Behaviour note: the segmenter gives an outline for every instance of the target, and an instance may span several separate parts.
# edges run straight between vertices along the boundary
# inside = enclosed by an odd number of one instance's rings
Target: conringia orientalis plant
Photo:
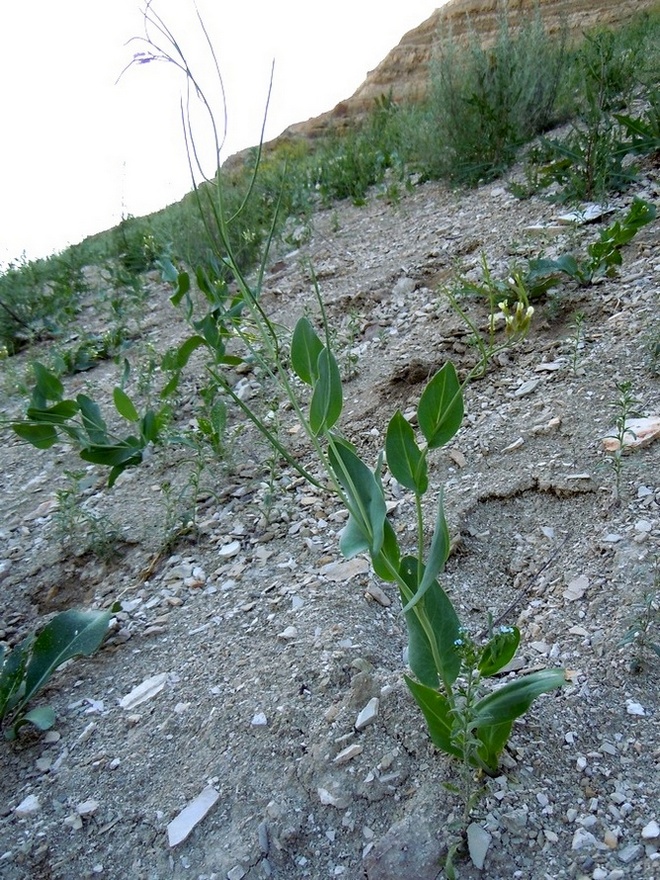
[[[218,262],[234,283],[200,284],[207,313],[196,318],[188,273],[178,273],[171,263],[164,264],[165,274],[175,286],[172,303],[184,306],[195,333],[169,355],[169,368],[183,369],[194,350],[206,350],[209,373],[269,442],[303,477],[317,485],[321,482],[298,462],[251,404],[240,399],[228,378],[227,367],[249,362],[280,390],[305,432],[327,476],[329,489],[349,511],[348,522],[340,537],[340,550],[345,557],[368,553],[377,577],[397,585],[408,630],[410,673],[404,679],[425,718],[432,741],[442,751],[488,773],[497,773],[499,756],[508,739],[515,719],[525,713],[537,696],[560,687],[565,678],[562,669],[543,670],[516,678],[495,689],[484,688],[483,681],[500,673],[515,655],[521,636],[516,626],[498,630],[482,645],[473,641],[461,626],[456,610],[438,579],[449,556],[450,544],[442,494],[440,490],[432,533],[428,543],[423,500],[430,487],[428,456],[447,445],[459,430],[464,412],[463,389],[453,364],[448,361],[425,386],[417,407],[418,433],[399,410],[388,421],[384,452],[372,468],[338,428],[343,406],[342,381],[320,292],[314,283],[321,319],[321,335],[306,316],[299,318],[290,336],[272,322],[261,304],[259,294],[268,255],[268,241],[259,270],[250,284],[234,259],[221,186],[217,178],[197,189],[201,211],[212,223],[208,239],[215,244]],[[382,477],[385,462],[392,476],[415,497],[416,540],[414,548],[402,547],[388,516]],[[148,6],[146,23],[170,41],[172,54],[149,41],[145,57],[170,58],[185,74],[210,116],[212,130],[217,131],[211,110],[176,41]],[[508,338],[503,347],[526,331],[533,311],[519,295],[520,307],[501,306]],[[481,350],[480,362],[469,377],[483,370],[498,346],[493,327],[488,342]],[[185,125],[192,161],[198,155],[190,125]],[[308,388],[306,402],[300,384]],[[198,269],[197,282],[205,275]]]
[[[521,633],[513,626],[493,632],[485,643],[478,643],[463,629],[453,603],[438,580],[451,551],[442,493],[440,489],[432,529],[426,529],[423,501],[430,488],[429,457],[451,441],[461,426],[464,409],[463,393],[466,382],[484,369],[493,353],[511,342],[497,343],[494,325],[477,367],[461,385],[454,365],[449,361],[427,382],[416,409],[417,432],[400,410],[391,417],[386,430],[385,449],[374,466],[366,462],[339,427],[343,406],[342,382],[322,299],[314,283],[320,317],[319,332],[308,317],[300,317],[291,333],[273,323],[259,297],[270,242],[266,243],[260,269],[249,282],[237,264],[229,235],[232,219],[225,210],[221,182],[209,178],[196,191],[216,258],[215,267],[198,267],[194,279],[163,260],[164,276],[174,284],[173,305],[182,307],[194,333],[165,357],[164,365],[174,376],[163,393],[170,395],[194,351],[205,353],[208,372],[216,384],[242,411],[277,452],[308,481],[329,489],[348,510],[348,520],[340,538],[340,550],[345,557],[368,553],[376,576],[395,585],[401,599],[409,640],[407,686],[424,716],[434,745],[466,766],[494,774],[515,719],[525,713],[537,696],[560,687],[565,678],[561,669],[544,670],[518,677],[492,690],[483,683],[503,671],[517,651]],[[228,368],[248,363],[288,401],[325,473],[326,481],[302,466],[258,412],[258,403],[243,400],[233,386]],[[416,538],[412,547],[402,546],[388,516],[382,477],[384,467],[414,498]],[[145,19],[171,46],[172,55],[154,43],[137,60],[173,60],[210,114],[210,108],[176,41],[148,5]],[[507,331],[515,336],[527,328],[533,310],[520,300],[512,311],[505,300],[499,305]],[[198,154],[192,133],[186,125],[192,168]]]

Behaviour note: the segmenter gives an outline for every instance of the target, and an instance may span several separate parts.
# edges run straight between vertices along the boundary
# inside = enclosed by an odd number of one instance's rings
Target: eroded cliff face
[[[344,115],[359,116],[371,108],[376,97],[391,92],[395,100],[417,100],[423,96],[428,82],[428,67],[436,42],[450,33],[458,39],[467,39],[470,30],[480,35],[483,46],[495,41],[502,5],[501,0],[451,0],[417,28],[407,33],[350,98],[340,106]],[[657,0],[509,0],[507,5],[511,22],[514,26],[530,21],[538,8],[547,30],[551,34],[558,34],[564,28],[575,37],[594,27],[621,24],[635,14],[658,6]],[[332,118],[336,108],[324,116]]]
[[[391,93],[394,101],[417,101],[423,97],[428,85],[428,68],[437,42],[450,33],[458,39],[467,39],[469,32],[477,33],[485,46],[495,39],[503,0],[451,0],[416,28],[405,34],[400,42],[368,76],[354,94],[328,112],[290,127],[278,138],[266,146],[272,146],[285,139],[318,137],[333,127],[341,127],[359,119],[373,107],[375,99]],[[509,0],[507,5],[510,21],[514,26],[530,21],[537,7],[549,33],[559,33],[563,27],[576,38],[592,27],[621,24],[637,13],[659,7],[658,0]]]

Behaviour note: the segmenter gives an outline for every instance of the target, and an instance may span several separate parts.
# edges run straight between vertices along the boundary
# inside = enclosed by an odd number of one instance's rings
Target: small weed
[[[649,369],[652,375],[657,377],[660,373],[660,327],[656,327],[653,331],[650,332],[647,343]]]
[[[628,420],[638,416],[641,403],[634,395],[631,381],[627,380],[617,383],[618,399],[609,406],[614,409],[616,414],[613,433],[606,438],[614,441],[605,461],[614,474],[614,500],[617,505],[621,503],[622,487],[622,481],[626,440],[631,437],[635,439],[634,433],[628,425]]]
[[[88,552],[105,561],[110,559],[115,554],[121,538],[120,531],[107,516],[99,514],[89,509],[82,498],[81,491],[85,476],[84,472],[66,472],[68,487],[56,491],[57,507],[53,515],[53,531],[56,539],[65,551],[81,555]]]
[[[578,311],[573,315],[572,334],[570,338],[571,354],[571,367],[574,378],[578,374],[578,363],[584,343],[583,337],[585,316],[583,312]]]
[[[587,246],[587,258],[576,258],[571,252],[554,259],[542,258],[528,261],[527,279],[541,290],[545,284],[548,288],[559,283],[559,278],[562,274],[575,281],[582,286],[588,286],[606,277],[614,277],[623,260],[622,248],[630,242],[643,227],[654,220],[657,213],[655,205],[635,197],[628,211],[621,220],[617,220],[602,231],[596,241]]]
[[[631,652],[631,663],[634,671],[640,671],[645,668],[651,655],[660,658],[660,569],[658,560],[656,559],[654,584],[651,589],[644,593],[642,600],[634,606],[634,612],[629,621],[628,629],[619,643],[620,647],[629,647]]]

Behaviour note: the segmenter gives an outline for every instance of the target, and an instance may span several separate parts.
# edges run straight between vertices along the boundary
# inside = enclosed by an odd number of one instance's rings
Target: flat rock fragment
[[[320,574],[334,582],[342,582],[347,581],[360,574],[363,574],[369,571],[370,566],[367,560],[361,557],[356,557],[348,561],[332,562],[321,567]]]
[[[361,711],[358,716],[355,723],[355,727],[357,730],[361,730],[373,722],[378,715],[379,707],[379,699],[375,697],[371,699]]]
[[[131,709],[152,698],[162,691],[167,680],[167,673],[162,673],[148,678],[134,688],[119,701],[120,708]]]
[[[660,837],[660,826],[657,821],[652,820],[644,826],[641,832],[642,838],[646,840],[652,840]]]
[[[197,825],[204,819],[220,797],[220,793],[212,786],[207,786],[202,792],[181,811],[167,826],[167,830],[169,846],[173,848],[183,842]]]
[[[14,810],[15,815],[19,817],[24,817],[35,813],[39,811],[40,805],[38,797],[33,794],[29,794]]]
[[[615,211],[615,207],[593,203],[587,203],[580,208],[559,216],[556,221],[561,224],[568,225],[573,224],[578,225],[582,225],[595,222],[607,215]]]
[[[625,431],[623,435],[623,448],[631,450],[647,446],[660,436],[660,416],[654,415],[645,417],[625,419]],[[616,452],[622,447],[617,435],[617,427],[612,427],[602,441],[602,446],[605,451]]]
[[[581,599],[584,595],[589,585],[589,579],[584,574],[571,580],[568,584],[562,595],[566,601],[575,601]]]
[[[478,823],[472,822],[467,829],[467,840],[470,857],[475,867],[480,870],[483,869],[485,858],[492,839],[490,834]]]

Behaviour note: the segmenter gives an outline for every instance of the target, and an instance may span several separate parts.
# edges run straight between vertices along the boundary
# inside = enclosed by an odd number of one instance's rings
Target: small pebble
[[[297,629],[293,626],[287,626],[284,630],[278,633],[278,638],[284,641],[289,641],[296,638],[297,634]]]
[[[355,723],[355,727],[357,730],[361,730],[374,721],[378,715],[379,707],[379,699],[375,697],[369,700],[369,701],[359,714]]]
[[[40,809],[40,805],[38,797],[32,794],[27,796],[14,810],[15,815],[19,817],[25,817],[34,814]]]
[[[660,826],[656,820],[651,820],[642,830],[641,835],[643,839],[648,840],[654,839],[660,837]]]
[[[640,703],[629,700],[625,702],[627,706],[626,710],[629,715],[644,716],[646,713],[644,707]]]
[[[630,844],[618,852],[618,860],[625,864],[629,864],[640,858],[644,853],[644,848],[642,844]]]
[[[598,844],[597,840],[593,834],[582,827],[578,827],[574,833],[571,846],[572,850],[578,850],[586,848],[596,849]]]

